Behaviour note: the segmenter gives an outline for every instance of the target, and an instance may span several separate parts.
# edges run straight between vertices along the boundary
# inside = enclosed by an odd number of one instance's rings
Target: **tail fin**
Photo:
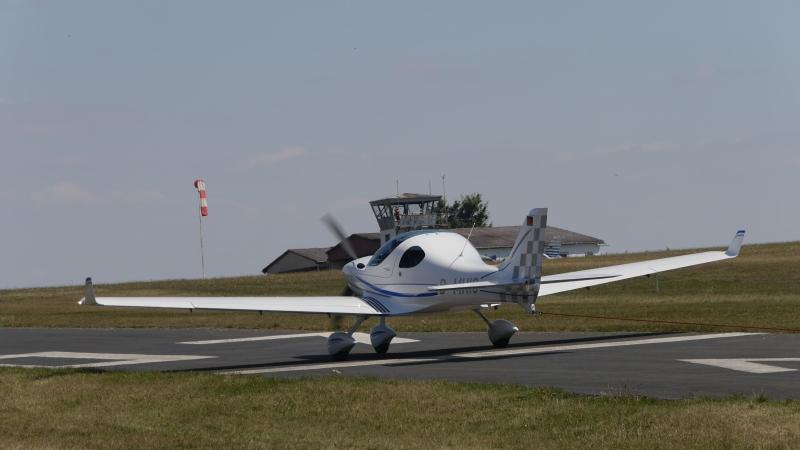
[[[513,282],[523,282],[524,284],[511,293],[511,300],[519,303],[531,314],[534,310],[534,305],[539,292],[545,244],[544,235],[547,219],[547,208],[537,208],[530,211],[521,227],[511,252],[499,269],[499,271],[504,273],[503,278]]]

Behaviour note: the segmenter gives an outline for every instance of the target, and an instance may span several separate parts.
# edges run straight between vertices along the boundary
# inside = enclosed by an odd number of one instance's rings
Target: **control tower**
[[[385,242],[397,235],[412,230],[430,228],[437,228],[440,216],[436,209],[436,204],[443,198],[439,195],[418,194],[410,193],[404,193],[397,196],[370,201],[370,204],[375,215],[381,234],[381,241]]]

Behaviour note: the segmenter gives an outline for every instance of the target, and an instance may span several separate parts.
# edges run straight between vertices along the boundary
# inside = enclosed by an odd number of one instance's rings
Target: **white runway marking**
[[[742,359],[681,359],[680,361],[717,367],[743,372],[757,374],[765,374],[797,371],[797,369],[787,368],[764,364],[760,362],[800,362],[800,358],[744,358]]]
[[[327,332],[315,332],[308,333],[281,335],[258,336],[252,337],[227,339],[209,340],[194,341],[178,342],[178,344],[197,345],[207,345],[233,343],[259,341],[263,341],[289,339],[311,337],[320,337],[327,338],[333,333]],[[352,335],[357,343],[371,345],[369,333],[357,332]],[[415,342],[420,342],[414,339],[395,337],[392,341],[392,345]]]
[[[500,350],[492,350],[473,352],[458,353],[439,358],[435,357],[427,358],[413,358],[405,359],[401,358],[372,360],[366,361],[338,362],[298,365],[220,372],[224,374],[260,374],[317,370],[378,365],[394,365],[412,363],[443,361],[465,358],[489,358],[499,356],[534,354],[561,351],[568,351],[600,348],[619,347],[704,340],[757,335],[762,333],[718,333],[712,334],[666,337],[584,344],[575,344]]]
[[[557,351],[562,351],[631,346],[693,341],[756,335],[762,333],[747,333],[738,332],[734,333],[722,333],[698,335],[679,336],[618,341],[592,343],[584,344],[574,344],[554,346],[483,351],[462,353],[454,354],[453,356],[465,358],[481,358],[501,356],[533,354]]]
[[[194,360],[212,358],[217,356],[186,355],[163,355],[129,354],[95,353],[65,352],[53,351],[51,352],[44,352],[4,355],[0,355],[0,360],[4,360],[26,358],[42,358],[77,359],[110,360],[110,361],[55,366],[51,365],[11,364],[0,364],[0,367],[16,367],[33,368],[37,367],[54,368],[92,368],[139,364]]]
[[[289,366],[258,369],[254,369],[220,372],[218,374],[251,374],[274,373],[313,370],[318,370],[377,365],[392,365],[408,363],[413,363],[433,361],[433,358],[397,358],[395,359],[372,360],[364,361],[349,361],[302,365],[303,366]]]
[[[263,341],[310,337],[326,337],[331,333],[303,333],[301,334],[280,335],[260,336],[241,338],[222,339],[178,342],[178,344],[195,345],[207,345],[259,341]]]

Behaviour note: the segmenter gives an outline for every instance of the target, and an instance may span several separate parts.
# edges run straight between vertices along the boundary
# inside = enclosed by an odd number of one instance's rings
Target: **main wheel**
[[[388,350],[392,340],[396,335],[395,331],[388,327],[383,323],[376,326],[371,330],[370,337],[371,343],[377,354],[385,354]]]
[[[507,347],[511,338],[519,329],[511,322],[503,319],[499,319],[491,322],[488,332],[489,338],[494,347],[501,348]]]

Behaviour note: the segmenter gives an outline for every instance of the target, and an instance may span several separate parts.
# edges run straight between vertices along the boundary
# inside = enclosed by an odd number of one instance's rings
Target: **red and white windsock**
[[[208,215],[208,208],[206,190],[206,186],[204,180],[200,179],[194,180],[194,186],[199,193],[200,201],[200,214],[204,217]]]

